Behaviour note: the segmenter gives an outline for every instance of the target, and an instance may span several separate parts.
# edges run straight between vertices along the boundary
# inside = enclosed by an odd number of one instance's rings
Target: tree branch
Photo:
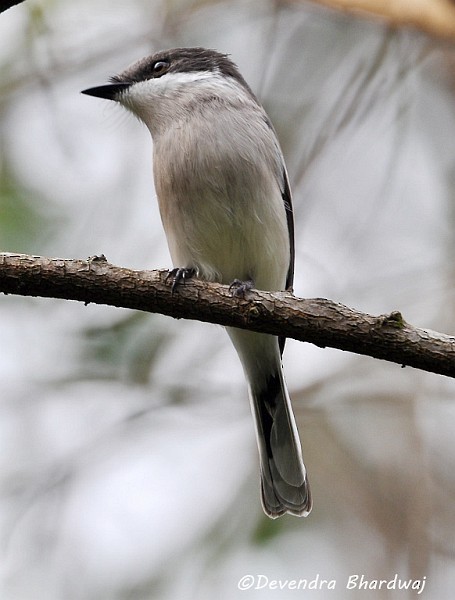
[[[328,6],[333,9],[347,13],[357,17],[382,19],[393,27],[413,27],[434,36],[451,39],[455,37],[455,5],[453,0],[399,0],[385,1],[381,0],[309,0],[314,3]],[[293,4],[305,4],[306,0],[285,0]]]
[[[172,295],[167,270],[138,271],[117,267],[107,262],[104,256],[91,258],[85,261],[41,257],[18,254],[0,253],[0,293],[57,298],[109,305],[162,314],[177,318],[186,318],[288,337],[312,343],[321,347],[331,347],[397,363],[448,376],[455,377],[455,337],[413,327],[406,323],[399,312],[393,312],[388,315],[372,316],[324,299],[300,299],[287,292],[272,293],[254,290],[247,292],[246,298],[233,298],[228,286],[191,279]]]

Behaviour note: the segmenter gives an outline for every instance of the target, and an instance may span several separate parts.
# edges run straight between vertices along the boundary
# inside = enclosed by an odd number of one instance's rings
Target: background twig
[[[444,38],[455,38],[455,4],[450,0],[433,0],[429,2],[425,0],[395,0],[391,2],[384,2],[384,0],[310,0],[314,3],[325,5],[333,9],[351,14],[360,17],[369,18],[373,17],[384,20],[394,27],[412,27],[423,31],[431,35]],[[302,0],[286,0],[293,3],[302,3]]]

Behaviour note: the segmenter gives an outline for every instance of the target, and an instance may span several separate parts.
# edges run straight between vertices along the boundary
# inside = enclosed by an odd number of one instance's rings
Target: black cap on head
[[[207,71],[217,72],[227,77],[231,77],[241,84],[254,99],[254,94],[240,73],[237,67],[229,58],[227,54],[223,54],[215,50],[195,47],[193,48],[177,48],[158,52],[153,55],[143,58],[132,65],[119,74],[110,78],[111,84],[84,90],[82,93],[98,97],[115,100],[120,92],[135,83],[161,77],[167,73],[177,73]]]

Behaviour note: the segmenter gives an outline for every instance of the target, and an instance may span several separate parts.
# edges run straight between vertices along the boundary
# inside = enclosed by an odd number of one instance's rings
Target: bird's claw
[[[196,272],[194,268],[175,268],[170,270],[166,278],[166,283],[172,277],[172,283],[171,292],[174,293],[178,285],[181,283],[185,284],[186,280],[194,276]]]
[[[229,287],[229,291],[236,297],[240,297],[244,298],[246,293],[251,290],[254,286],[253,281],[251,280],[242,281],[238,279],[234,279],[231,283]]]

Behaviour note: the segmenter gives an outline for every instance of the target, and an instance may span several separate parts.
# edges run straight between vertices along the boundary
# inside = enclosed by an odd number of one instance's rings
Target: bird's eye
[[[155,76],[159,76],[163,74],[167,71],[169,67],[169,63],[166,61],[157,61],[152,68],[154,77]]]

